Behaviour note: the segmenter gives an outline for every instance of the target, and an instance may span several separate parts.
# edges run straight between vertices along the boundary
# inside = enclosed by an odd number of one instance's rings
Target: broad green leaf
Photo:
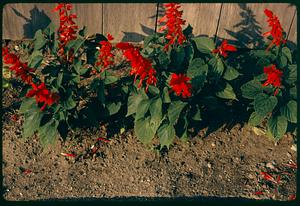
[[[297,65],[293,64],[294,65],[289,65],[288,68],[288,75],[286,81],[287,83],[292,84],[296,82],[297,80]]]
[[[85,39],[83,38],[78,37],[77,39],[73,40],[68,43],[67,44],[65,47],[66,51],[70,51],[68,50],[72,49],[75,51],[72,53],[76,54],[79,48],[83,45],[84,45]]]
[[[27,65],[31,68],[38,68],[41,64],[43,60],[43,56],[41,52],[37,50],[35,51],[31,54],[31,55],[29,59],[29,64]]]
[[[297,102],[293,100],[290,100],[286,105],[280,108],[281,115],[285,116],[287,119],[289,121],[293,123],[297,123]]]
[[[148,118],[141,118],[135,121],[134,128],[135,134],[143,144],[147,144],[151,143],[151,142],[154,137],[156,133],[157,128],[155,128],[151,127],[150,120],[150,116],[146,117]]]
[[[196,109],[193,115],[192,114],[192,119],[196,121],[198,121],[202,120],[201,116],[201,112],[199,106],[197,105],[195,109]]]
[[[294,87],[290,88],[290,94],[291,98],[294,98],[292,99],[297,100],[297,89],[295,85]]]
[[[63,79],[64,73],[62,70],[58,75],[56,81],[56,83],[57,87],[61,87],[61,86]]]
[[[158,95],[160,92],[158,88],[152,85],[149,85],[148,89],[150,93],[154,95]]]
[[[54,144],[57,136],[58,135],[58,131],[57,128],[59,124],[59,122],[52,119],[52,120],[47,123],[41,127],[39,129],[39,134],[40,140],[42,145],[45,146],[49,144]]]
[[[194,78],[195,76],[202,75],[203,73],[203,69],[201,69],[202,66],[206,66],[204,60],[203,60],[200,58],[196,58],[194,59],[193,59],[189,65],[187,72],[187,76],[191,78]],[[207,70],[206,71],[207,73]]]
[[[216,96],[220,98],[227,99],[232,99],[236,100],[237,99],[233,89],[231,85],[230,84],[226,82],[225,88],[221,91],[216,92]]]
[[[183,109],[187,104],[186,102],[178,101],[173,101],[169,106],[168,110],[167,114],[168,112],[168,117],[171,124],[173,125],[175,124],[177,119],[178,119],[180,114]]]
[[[180,46],[176,48],[171,50],[171,64],[177,68],[181,66],[184,60],[185,56],[185,52],[184,47]]]
[[[137,120],[141,118],[144,118],[145,115],[149,109],[151,102],[152,102],[151,99],[142,99],[137,106],[136,110],[136,114],[135,119]]]
[[[135,113],[136,113],[137,109],[138,106],[141,101],[146,99],[147,100],[148,98],[146,94],[142,92],[137,92],[139,93],[132,92],[128,99],[128,108],[127,112],[126,117],[131,115]]]
[[[288,123],[286,117],[282,116],[272,116],[268,121],[267,125],[268,127],[268,131],[270,131],[273,137],[278,140],[279,139],[284,135],[287,129],[287,125]]]
[[[171,100],[169,94],[168,87],[164,87],[162,96],[163,102],[164,103],[171,103]]]
[[[259,81],[253,80],[250,81],[241,86],[242,96],[249,99],[253,99],[259,94],[263,92],[262,84]]]
[[[71,94],[69,97],[70,98],[68,98],[64,101],[61,102],[63,107],[68,110],[70,110],[74,108],[75,106],[76,108],[76,103],[73,99]]]
[[[262,116],[266,116],[268,113],[272,112],[275,107],[276,106],[278,101],[276,97],[274,96],[270,96],[266,94],[262,93],[259,93],[254,100],[254,108],[257,113]]]
[[[78,32],[80,36],[85,37],[87,34],[87,27],[86,26],[82,26],[84,27],[78,31],[80,32]]]
[[[109,115],[113,115],[115,114],[120,110],[121,106],[121,102],[116,102],[118,103],[112,102],[114,103],[110,103],[106,105],[107,110],[108,108]]]
[[[27,98],[27,97],[22,101],[19,111],[22,115],[23,114],[31,110],[36,110],[37,106],[36,104],[36,100],[33,98]]]
[[[236,79],[240,74],[237,70],[232,67],[228,66],[225,71],[223,78],[229,81]]]
[[[40,29],[35,33],[34,40],[34,50],[38,50],[45,46],[45,45],[47,41],[44,36],[44,34],[43,34],[41,29]]]
[[[169,147],[172,143],[175,137],[175,130],[173,125],[171,124],[163,123],[159,129],[158,128],[157,134],[159,138],[161,147],[162,149],[165,145],[169,150]]]
[[[282,50],[282,54],[287,58],[290,63],[292,63],[292,55],[290,49],[287,47],[283,47]]]
[[[106,85],[114,83],[117,81],[118,81],[118,77],[116,76],[111,76],[113,75],[109,76],[106,76],[104,80],[104,84]]]
[[[185,53],[185,57],[186,61],[190,63],[193,59],[194,55],[194,50],[192,46],[193,45],[189,45],[189,46],[184,47]]]
[[[208,64],[211,65],[212,69],[214,73],[220,76],[223,74],[224,70],[224,65],[221,58],[217,57],[213,57],[209,60]]]
[[[192,39],[195,43],[198,50],[203,53],[207,54],[211,54],[212,51],[215,47],[215,45],[212,39],[208,37],[195,37],[197,38],[192,38]]]
[[[249,121],[248,119],[248,124],[250,124],[252,126],[256,126],[260,124],[261,124],[262,120],[263,122],[264,116],[259,115],[258,113],[254,111],[250,116]]]
[[[279,57],[278,60],[278,64],[279,68],[283,68],[287,66],[287,62],[288,60],[286,56],[283,55]]]
[[[161,98],[157,98],[153,100],[152,100],[151,104],[149,108],[149,110],[151,115],[150,122],[151,128],[154,128],[152,129],[157,130],[159,127],[161,123],[162,119],[162,102]]]
[[[276,58],[276,56],[270,52],[263,50],[251,50],[250,55],[257,58],[261,58],[274,59]]]
[[[256,64],[260,67],[262,67],[269,66],[271,63],[269,59],[265,58],[260,58],[257,62]]]
[[[43,114],[38,108],[38,110],[25,113],[25,118],[23,126],[23,132],[22,136],[25,138],[31,137],[34,133],[36,131],[37,131],[40,125],[40,122],[43,116]]]

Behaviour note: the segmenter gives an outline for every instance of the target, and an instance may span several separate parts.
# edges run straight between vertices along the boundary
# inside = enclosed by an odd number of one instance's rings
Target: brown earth
[[[109,143],[101,142],[98,150],[94,155],[78,158],[66,157],[60,154],[62,152],[79,154],[88,150],[98,137],[106,137],[106,126],[102,125],[99,129],[95,128],[87,129],[71,132],[66,142],[59,140],[56,145],[49,148],[43,149],[40,145],[37,137],[25,140],[21,138],[21,131],[22,117],[13,115],[18,112],[12,108],[12,103],[17,102],[18,91],[9,89],[3,92],[3,107],[5,112],[2,118],[3,124],[3,160],[2,165],[3,169],[4,199],[10,200],[64,199],[69,198],[88,198],[135,197],[198,197],[203,196],[232,197],[287,200],[289,196],[296,193],[296,171],[282,166],[284,163],[288,163],[291,158],[296,163],[296,152],[290,148],[294,143],[293,135],[287,134],[275,145],[273,141],[263,136],[258,136],[247,126],[241,128],[238,124],[229,131],[221,129],[204,138],[195,138],[187,143],[177,141],[168,152],[160,153],[141,144],[131,131],[114,136]],[[279,174],[283,171],[289,171],[289,175],[281,175],[280,191],[276,194],[269,183],[264,184],[260,171]],[[259,191],[263,191],[262,195],[255,195]],[[25,169],[32,170],[27,173]]]

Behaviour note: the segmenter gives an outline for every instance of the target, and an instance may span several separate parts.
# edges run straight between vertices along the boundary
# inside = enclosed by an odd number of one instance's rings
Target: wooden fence
[[[193,32],[194,36],[205,35],[212,37],[225,38],[240,47],[251,47],[262,42],[261,33],[269,30],[266,16],[263,11],[266,7],[271,10],[278,16],[291,44],[296,44],[297,34],[297,13],[295,5],[283,3],[182,3],[183,17],[193,28]],[[87,26],[89,34],[98,33],[110,33],[115,37],[115,41],[122,41],[141,42],[146,35],[153,33],[159,29],[158,20],[164,13],[164,9],[162,4],[150,3],[91,3],[87,4],[79,3],[74,5],[73,11],[78,15],[77,24],[81,27],[85,25]],[[35,32],[39,29],[44,28],[52,21],[59,23],[58,13],[50,11],[55,7],[56,3],[15,3],[13,4],[6,4],[3,9],[3,39],[11,39],[16,40],[24,38],[32,38]]]

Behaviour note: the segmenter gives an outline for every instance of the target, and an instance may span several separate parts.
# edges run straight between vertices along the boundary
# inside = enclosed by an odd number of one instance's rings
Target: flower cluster
[[[192,85],[187,81],[190,81],[190,78],[183,74],[178,74],[174,73],[171,75],[171,79],[169,83],[169,84],[177,96],[181,96],[180,95],[184,98],[190,97],[191,95],[191,91]]]
[[[271,31],[266,32],[262,35],[265,36],[272,36],[272,38],[273,38],[271,43],[267,49],[268,50],[274,43],[277,47],[278,46],[282,43],[284,43],[286,42],[285,38],[284,40],[283,29],[277,16],[273,14],[273,12],[267,9],[265,9],[264,12],[265,14],[268,18],[267,22],[269,23],[269,27],[271,27]]]
[[[27,92],[26,97],[35,97],[37,103],[43,103],[43,105],[41,108],[42,112],[46,107],[47,105],[50,106],[55,103],[58,102],[59,96],[55,93],[51,93],[46,87],[45,83],[42,83],[38,85],[33,83],[31,83],[32,88],[33,89]]]
[[[278,69],[277,69],[275,65],[272,65],[268,67],[264,67],[264,72],[267,76],[267,80],[266,81],[263,85],[264,86],[272,85],[276,88],[277,88],[274,93],[274,95],[278,95],[276,94],[280,91],[278,89],[281,85],[281,77],[283,76],[283,72]]]
[[[99,43],[101,46],[101,48],[99,50],[98,62],[96,62],[96,65],[102,67],[102,71],[108,67],[108,66],[113,64],[113,60],[112,62],[114,56],[111,51],[112,51],[113,48],[112,45],[109,41],[113,40],[114,38],[113,39],[112,35],[108,34],[107,37],[108,41],[102,41]]]
[[[217,53],[221,55],[226,58],[228,55],[227,51],[237,51],[236,47],[235,47],[232,45],[228,44],[227,40],[223,40],[221,44],[218,48],[213,50],[212,53]]]
[[[60,25],[58,30],[59,38],[59,54],[63,54],[65,45],[70,41],[76,39],[76,34],[78,27],[74,21],[77,17],[76,14],[71,14],[70,11],[72,9],[72,5],[71,4],[61,3],[53,9],[54,12],[59,11],[60,19]]]
[[[27,63],[22,63],[19,58],[19,57],[12,53],[10,53],[7,47],[6,47],[2,49],[2,53],[3,59],[4,64],[8,64],[12,66],[9,67],[10,70],[15,72],[16,77],[20,77],[24,83],[29,84],[33,83],[32,82],[32,76],[31,72],[35,71],[31,68],[29,68]]]
[[[169,42],[164,46],[165,50],[168,50],[170,45],[172,45],[176,43],[176,39],[179,45],[181,45],[186,39],[182,31],[182,25],[184,25],[186,21],[181,18],[183,13],[183,11],[179,11],[180,6],[179,3],[168,3],[163,5],[166,9],[165,15],[159,20],[159,23],[164,23],[166,24],[162,26],[159,31],[161,32],[166,30],[167,32],[165,38],[169,40]]]
[[[131,64],[132,70],[131,68],[130,75],[135,75],[134,81],[134,83],[139,75],[140,80],[138,87],[139,89],[142,85],[144,80],[146,80],[146,91],[148,90],[148,86],[151,85],[156,85],[157,80],[155,74],[156,76],[156,71],[152,66],[151,62],[140,54],[140,50],[132,45],[132,44],[121,42],[116,45],[117,48],[122,50],[124,56]]]

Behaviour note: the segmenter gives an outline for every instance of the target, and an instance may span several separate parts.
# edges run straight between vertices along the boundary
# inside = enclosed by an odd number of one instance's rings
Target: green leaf
[[[269,66],[271,63],[269,59],[265,58],[260,58],[257,62],[256,64],[260,67],[262,67]]]
[[[165,145],[169,150],[169,147],[172,143],[175,137],[175,130],[173,125],[171,124],[163,123],[159,129],[158,128],[157,134],[159,138],[161,147],[162,149]]]
[[[198,50],[203,53],[207,54],[211,54],[212,51],[215,47],[215,45],[212,39],[208,37],[195,37],[197,38],[192,38],[192,39],[195,43]]]
[[[150,93],[154,95],[158,95],[160,92],[158,88],[152,85],[148,85],[150,86],[148,88]]]
[[[109,115],[113,115],[115,114],[120,110],[121,106],[121,102],[116,102],[118,103],[112,102],[114,103],[107,104],[106,107],[108,109]]]
[[[294,87],[290,88],[290,94],[291,98],[294,98],[292,99],[297,100],[297,89],[295,85]]]
[[[134,129],[135,133],[135,134],[143,144],[147,144],[151,143],[151,142],[155,135],[157,129],[151,127],[150,121],[150,117],[149,116],[146,118],[141,118],[135,121]]]
[[[297,80],[297,65],[293,64],[294,65],[289,65],[288,68],[288,75],[286,81],[287,83],[292,84],[296,82]]]
[[[34,133],[36,131],[37,131],[40,125],[41,120],[43,116],[43,114],[38,108],[37,110],[25,113],[25,118],[23,126],[23,132],[22,136],[25,138],[31,137]]]
[[[151,116],[150,123],[152,128],[158,128],[161,123],[162,117],[162,102],[161,98],[156,98],[151,101],[151,103],[149,109]]]
[[[194,50],[192,46],[190,45],[185,47],[184,46],[185,54],[185,58],[187,62],[191,62],[194,56]]]
[[[270,52],[269,51],[261,50],[251,50],[250,55],[257,58],[268,58],[272,59],[276,58],[276,56]]]
[[[279,139],[284,135],[287,129],[287,125],[288,123],[286,117],[282,116],[272,116],[269,120],[267,124],[268,128],[269,132],[270,131],[274,138],[278,140]]]
[[[29,59],[29,64],[27,65],[31,68],[38,68],[41,64],[43,60],[43,56],[41,52],[37,50],[35,51],[31,54],[31,55]]]
[[[22,101],[19,111],[22,115],[23,114],[27,112],[32,110],[36,110],[37,106],[36,104],[36,100],[33,98],[27,98],[27,97]]]
[[[85,37],[87,34],[87,27],[86,26],[82,26],[84,27],[78,31],[80,32],[78,32],[80,36]]]
[[[41,127],[39,129],[39,134],[40,140],[42,145],[45,146],[49,144],[54,144],[57,136],[58,135],[58,131],[57,128],[59,124],[59,122],[53,119]]]
[[[203,73],[202,69],[199,69],[203,66],[207,66],[204,61],[200,58],[197,58],[193,59],[189,65],[187,72],[187,76],[191,78],[194,78],[196,76],[202,75]]]
[[[252,126],[256,126],[260,124],[261,124],[262,120],[263,122],[264,116],[262,116],[256,112],[254,111],[250,116],[249,121],[248,119],[248,124],[250,124]]]
[[[168,87],[164,87],[162,96],[163,102],[164,103],[171,103],[171,100],[169,94]]]
[[[47,41],[44,36],[44,34],[43,34],[41,29],[40,29],[35,33],[34,40],[34,50],[38,50],[45,46],[45,45]]]
[[[128,107],[126,117],[127,117],[135,113],[136,113],[138,105],[139,105],[142,100],[146,100],[148,99],[147,95],[143,92],[137,92],[139,93],[132,92],[128,99]]]
[[[188,26],[183,30],[183,34],[184,34],[186,38],[190,37],[190,35],[192,35],[193,28],[189,23]]]
[[[196,109],[192,117],[193,120],[198,121],[202,120],[201,116],[201,112],[199,106],[197,105],[195,109]]]
[[[223,74],[224,69],[224,65],[221,58],[217,57],[213,57],[209,60],[208,64],[211,65],[212,69],[212,71],[216,74],[220,76]]]
[[[61,87],[62,82],[63,80],[64,72],[60,72],[58,75],[57,80],[56,78],[56,83],[57,87]]]
[[[225,88],[222,91],[216,92],[216,96],[220,98],[227,99],[235,99],[235,100],[237,99],[233,89],[231,85],[230,84],[226,82]]]
[[[185,56],[185,52],[184,47],[180,46],[171,50],[171,64],[175,67],[177,68],[181,66],[184,60]]]
[[[282,50],[282,54],[287,58],[290,63],[292,63],[292,55],[290,49],[287,47],[283,47]]]
[[[104,80],[104,84],[106,85],[114,83],[117,81],[118,81],[118,77],[114,76],[110,75],[112,76],[106,76]]]
[[[287,120],[293,123],[297,123],[297,102],[293,100],[290,100],[286,105],[280,108],[280,110],[281,114],[287,118]]]
[[[136,114],[135,119],[137,120],[141,118],[144,118],[145,115],[149,109],[150,105],[152,101],[148,99],[145,99],[141,100],[137,106],[136,110]]]
[[[169,106],[168,110],[167,114],[168,112],[168,117],[171,124],[173,125],[175,124],[177,119],[178,119],[180,114],[183,109],[187,104],[186,102],[178,101],[173,101]]]
[[[262,116],[266,116],[268,113],[272,112],[275,107],[276,106],[278,101],[276,97],[274,96],[270,96],[263,93],[259,93],[254,100],[254,108],[257,113]]]
[[[240,74],[237,70],[232,67],[228,66],[225,71],[223,78],[229,81],[236,79]]]
[[[248,82],[241,86],[242,96],[249,99],[255,99],[255,97],[259,94],[263,92],[263,90],[262,86],[260,82],[255,80],[252,80]]]
[[[76,108],[76,103],[73,99],[71,94],[66,100],[62,102],[62,105],[65,109],[70,110],[74,108],[75,106]]]
[[[287,66],[287,57],[283,55],[279,57],[278,62],[279,68],[283,68]]]
[[[76,54],[79,48],[84,44],[85,40],[86,39],[78,37],[77,39],[73,40],[68,43],[67,44],[65,47],[66,51],[69,51],[72,47],[74,51],[73,53]]]

